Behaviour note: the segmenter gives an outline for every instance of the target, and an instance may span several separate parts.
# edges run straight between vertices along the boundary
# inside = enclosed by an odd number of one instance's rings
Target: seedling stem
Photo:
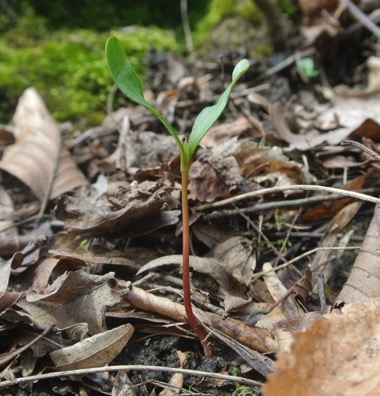
[[[182,143],[177,132],[164,116],[145,100],[143,93],[142,84],[138,76],[125,53],[124,49],[116,37],[110,37],[106,44],[106,54],[109,68],[114,79],[119,88],[129,99],[138,104],[143,106],[154,114],[162,123],[175,140],[179,149],[181,161],[182,195],[182,221],[183,243],[183,259],[182,268],[183,290],[184,306],[188,322],[192,327],[203,345],[206,357],[210,358],[212,354],[211,348],[207,340],[207,335],[195,316],[192,308],[191,299],[190,276],[190,233],[189,218],[188,195],[188,175],[192,157],[202,139],[220,116],[227,104],[228,98],[234,86],[243,73],[247,71],[249,67],[249,61],[245,59],[240,61],[236,66],[232,75],[232,81],[220,97],[218,101],[215,105],[205,108],[198,116],[194,124],[188,141],[186,140]]]

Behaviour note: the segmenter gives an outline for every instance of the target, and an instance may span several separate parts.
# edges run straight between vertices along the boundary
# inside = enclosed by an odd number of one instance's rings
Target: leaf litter
[[[14,118],[15,126],[2,126],[2,176],[1,203],[0,354],[1,376],[0,387],[7,391],[23,386],[31,392],[57,392],[62,386],[75,395],[78,389],[89,394],[177,394],[181,390],[226,395],[234,393],[235,382],[213,378],[205,383],[190,375],[139,369],[88,375],[84,370],[107,365],[155,365],[204,371],[219,375],[226,374],[252,381],[251,388],[258,394],[266,376],[269,382],[261,389],[264,395],[375,394],[378,387],[379,337],[379,226],[378,206],[335,194],[296,189],[254,197],[245,194],[266,188],[305,185],[332,187],[379,196],[379,163],[358,146],[341,146],[341,141],[350,139],[377,153],[380,140],[379,116],[376,109],[379,99],[379,61],[374,52],[339,80],[337,69],[348,71],[336,55],[322,57],[321,67],[330,85],[318,77],[306,82],[296,63],[288,63],[281,77],[272,71],[262,75],[266,82],[251,80],[239,82],[224,119],[212,128],[200,147],[189,171],[189,195],[191,199],[193,300],[196,316],[209,335],[216,356],[207,362],[187,323],[181,293],[180,168],[175,148],[156,120],[140,108],[129,104],[106,117],[103,125],[88,131],[70,133],[52,119],[36,90],[30,88],[22,96]],[[160,82],[169,81],[166,68],[159,68],[157,77],[150,80],[153,101],[184,135],[197,110],[213,102],[213,94],[224,88],[209,85],[209,75],[216,72],[199,62],[195,80],[180,62],[179,75],[165,87]],[[333,25],[348,17],[335,2],[324,2],[322,9],[300,1],[304,15],[303,30],[314,54],[324,55],[330,46],[347,46],[348,27]],[[82,370],[81,377],[50,379],[54,391],[42,379],[50,374]],[[26,382],[33,375],[41,375],[40,382]],[[367,39],[364,28],[353,25]],[[228,205],[217,204],[228,197]],[[25,385],[8,385],[21,380]]]

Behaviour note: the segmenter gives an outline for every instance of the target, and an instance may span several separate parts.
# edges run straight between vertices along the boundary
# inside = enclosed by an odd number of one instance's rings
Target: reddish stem
[[[197,320],[193,312],[191,301],[190,278],[190,268],[189,264],[190,256],[190,230],[189,219],[188,196],[187,185],[188,187],[188,167],[182,169],[182,215],[183,249],[182,277],[183,281],[183,287],[184,305],[187,318],[188,321],[203,345],[206,357],[211,359],[212,355],[212,352],[209,344],[207,340],[207,335],[206,333]]]

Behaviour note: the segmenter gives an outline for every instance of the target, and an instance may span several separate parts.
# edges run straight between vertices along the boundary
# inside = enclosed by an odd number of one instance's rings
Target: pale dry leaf
[[[218,260],[227,273],[236,281],[240,282],[242,285],[249,286],[253,278],[256,265],[256,247],[254,242],[246,238],[237,236],[229,238],[225,241],[216,245],[211,252],[210,256]]]
[[[13,254],[13,255],[10,259],[6,260],[4,260],[0,259],[0,292],[4,292],[7,290],[10,277],[12,268],[14,266],[19,266],[22,262],[24,260],[24,256],[21,252],[17,252]]]
[[[279,301],[285,296],[288,291],[287,289],[280,280],[277,274],[273,269],[272,265],[268,262],[263,264],[263,269],[266,273],[264,276],[264,281],[269,291],[275,302]],[[284,316],[288,318],[296,317],[304,312],[292,295],[290,295],[281,302],[279,306]]]
[[[132,324],[126,324],[85,339],[73,345],[51,352],[50,357],[57,368],[61,370],[72,370],[84,368],[99,367],[106,365],[109,363],[118,355],[128,342],[132,335],[134,330]]]
[[[248,119],[243,116],[239,116],[236,120],[213,126],[202,140],[202,145],[205,145],[207,147],[214,147],[227,141],[236,136],[238,137],[243,134],[246,134],[251,128],[252,130],[252,125]]]
[[[113,387],[112,392],[112,396],[136,396],[135,387],[132,383],[128,377],[127,373],[124,371],[119,371],[116,376]]]
[[[6,171],[19,179],[28,186],[39,200],[43,200],[51,186],[50,198],[56,198],[65,192],[70,191],[77,187],[87,184],[87,181],[77,167],[69,152],[61,143],[61,138],[59,129],[36,90],[29,87],[20,98],[14,118],[16,143],[6,148],[0,164],[0,169]],[[50,182],[54,177],[54,182],[50,187]]]
[[[380,206],[376,205],[374,214],[360,249],[349,277],[342,289],[337,300],[346,303],[357,303],[365,300],[368,298],[380,298],[380,286],[379,288],[380,279]]]
[[[380,384],[380,299],[369,299],[359,304],[351,304],[344,307],[341,315],[326,315],[316,320],[308,330],[296,334],[290,351],[279,354],[275,367],[275,374],[268,377],[268,382],[263,388],[264,396],[290,395],[295,396],[318,396],[322,395],[337,396],[373,396],[379,394]]]
[[[17,227],[13,226],[14,220],[13,222],[12,218],[15,212],[13,203],[12,199],[5,189],[0,185],[0,232],[2,236],[17,237],[18,233]]]
[[[112,288],[114,280],[114,273],[109,273],[102,276],[89,274],[82,270],[79,271],[67,273],[62,276],[44,290],[45,293],[37,293],[31,290],[26,294],[26,298],[19,300],[17,305],[29,314],[38,325],[44,328],[54,325],[58,328],[62,329],[83,322],[88,323],[90,335],[102,332],[106,330],[105,317],[105,312],[108,307],[120,302],[120,295]]]
[[[169,387],[160,392],[158,396],[171,396],[178,395],[181,391],[182,385],[183,387],[184,374],[182,373],[174,373],[170,379],[169,383]],[[176,351],[179,359],[180,364],[180,368],[183,369],[185,364],[186,358],[186,353],[180,351]]]

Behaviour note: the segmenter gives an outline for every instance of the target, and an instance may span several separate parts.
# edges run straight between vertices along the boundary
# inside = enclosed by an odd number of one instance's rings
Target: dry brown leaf
[[[85,339],[71,346],[56,350],[50,353],[50,357],[57,368],[61,370],[72,370],[84,368],[99,367],[106,365],[109,363],[118,355],[128,342],[132,335],[134,330],[132,324],[126,324]]]
[[[107,158],[98,162],[98,167],[110,171],[114,171],[118,169],[134,174],[139,170],[159,166],[163,163],[167,163],[178,155],[178,149],[173,138],[169,136],[147,131],[130,131],[128,127],[123,125],[121,129],[118,145],[115,151]]]
[[[338,396],[373,396],[379,394],[380,384],[380,299],[370,299],[359,304],[353,304],[343,307],[343,315],[326,315],[316,320],[309,329],[294,336],[294,341],[290,351],[279,354],[278,360],[275,364],[275,374],[269,377],[268,382],[263,388],[263,396],[289,395],[296,396],[317,396],[321,395]]]
[[[32,290],[37,293],[41,292],[41,294],[45,290],[49,283],[49,281],[53,271],[54,271],[56,276],[66,271],[75,271],[82,268],[86,266],[85,262],[79,259],[71,257],[65,258],[56,258],[48,257],[39,262],[34,271],[34,275],[32,285]],[[60,265],[62,268],[57,269]]]
[[[256,267],[256,247],[254,242],[244,237],[231,237],[225,241],[216,245],[210,254],[210,256],[218,260],[227,273],[231,276],[234,281],[246,286],[250,285],[254,275],[254,271]]]
[[[298,2],[302,12],[304,16],[311,16],[320,13],[322,9],[329,10],[333,10],[338,4],[338,0],[299,0]]]
[[[352,270],[348,279],[342,289],[338,297],[337,301],[341,301],[345,303],[357,303],[367,299],[368,298],[376,298],[380,297],[380,289],[379,285],[380,281],[380,206],[377,205],[372,219],[359,252],[357,256]]]
[[[57,279],[54,283],[50,285],[41,293],[36,293],[33,291],[28,291],[26,298],[18,301],[17,305],[29,314],[38,325],[44,328],[54,325],[58,328],[62,329],[83,322],[88,323],[89,329],[89,334],[96,334],[106,330],[105,317],[106,308],[120,302],[120,295],[111,287],[114,280],[113,273],[101,276],[95,275],[91,275],[80,269],[79,271],[67,273]]]
[[[211,153],[203,156],[198,160],[192,163],[189,172],[188,191],[189,189],[189,199],[193,200],[197,200],[201,202],[212,202],[230,197],[232,192],[236,190],[241,185],[243,181],[238,164],[233,156],[224,157],[216,156]]]
[[[9,145],[14,144],[15,140],[14,137],[14,128],[10,126],[4,125],[0,125],[0,147],[4,147]]]
[[[0,164],[0,169],[6,171],[19,179],[28,186],[39,200],[43,200],[51,188],[50,198],[55,198],[70,190],[88,183],[76,165],[67,149],[61,143],[60,132],[56,123],[50,115],[37,91],[31,87],[24,92],[19,101],[14,118],[16,143],[6,148]],[[54,178],[54,183],[50,187],[50,181]]]
[[[21,292],[0,292],[0,313],[1,313],[7,309],[12,306],[22,297],[23,293]]]
[[[227,141],[236,136],[239,137],[244,134],[247,135],[251,135],[252,125],[250,121],[245,116],[239,116],[236,120],[213,126],[207,134],[202,140],[202,145],[205,145],[207,147],[214,147]]]
[[[75,234],[108,235],[113,235],[122,233],[124,237],[140,236],[151,232],[164,226],[172,225],[177,223],[180,211],[176,210],[171,211],[165,210],[168,193],[165,188],[160,188],[152,193],[148,192],[144,195],[134,197],[128,200],[128,195],[125,200],[117,205],[122,205],[122,209],[115,209],[114,205],[110,204],[109,199],[103,196],[93,203],[85,199],[63,196],[57,200],[56,213],[57,218],[63,221],[66,229]]]
[[[314,179],[308,171],[302,166],[286,157],[283,153],[280,147],[276,146],[272,147],[260,147],[253,141],[249,139],[238,140],[235,138],[213,149],[213,155],[225,157],[234,156],[239,166],[242,176],[248,180],[268,186],[282,186],[292,184],[312,183]]]

